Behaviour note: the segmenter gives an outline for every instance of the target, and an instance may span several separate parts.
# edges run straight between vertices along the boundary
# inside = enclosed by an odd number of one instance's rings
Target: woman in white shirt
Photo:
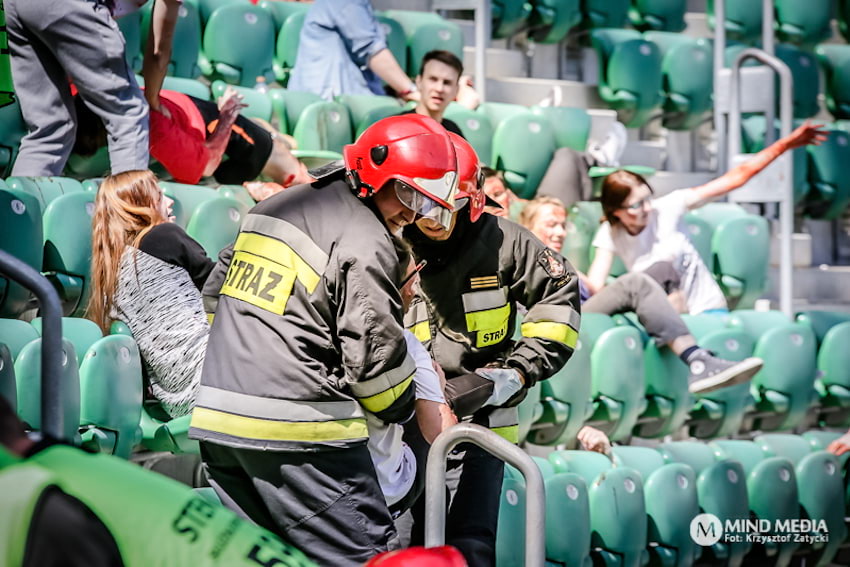
[[[598,249],[588,272],[588,285],[594,293],[604,287],[615,255],[620,257],[630,272],[646,272],[656,278],[668,292],[671,301],[680,311],[695,314],[727,309],[725,299],[720,289],[683,230],[682,221],[684,214],[743,185],[786,151],[811,144],[816,145],[825,140],[827,135],[821,126],[806,122],[791,133],[718,178],[698,187],[677,190],[657,199],[652,199],[652,189],[642,176],[622,169],[608,176],[603,185],[601,200],[604,220],[592,244]]]

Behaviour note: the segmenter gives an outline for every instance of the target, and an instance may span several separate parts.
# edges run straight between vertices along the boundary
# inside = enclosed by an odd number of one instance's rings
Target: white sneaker
[[[611,125],[604,140],[598,144],[594,144],[588,149],[588,153],[594,158],[599,166],[619,166],[621,157],[628,141],[628,135],[625,127],[620,121],[614,121]]]

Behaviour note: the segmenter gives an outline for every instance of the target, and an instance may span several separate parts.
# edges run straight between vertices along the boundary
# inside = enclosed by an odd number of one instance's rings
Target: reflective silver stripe
[[[492,309],[504,306],[506,304],[508,288],[503,286],[502,288],[483,291],[469,292],[462,295],[464,310],[467,313]]]
[[[352,391],[357,398],[368,398],[384,392],[401,383],[415,373],[416,367],[415,362],[409,354],[406,354],[403,362],[400,366],[387,371],[371,379],[361,382],[356,382],[351,384]]]
[[[284,242],[291,247],[302,260],[306,263],[318,274],[324,273],[328,262],[328,255],[316,245],[314,241],[302,231],[287,221],[259,214],[247,214],[241,228],[241,232],[253,232],[276,238]]]
[[[411,305],[408,311],[405,315],[405,327],[409,328],[418,323],[429,320],[427,308],[423,301],[414,301]]]
[[[229,391],[209,386],[201,386],[199,392],[196,405],[205,408],[262,419],[298,422],[315,422],[366,417],[358,401],[311,402],[270,398]]]
[[[540,304],[539,303],[530,309],[524,319],[524,322],[531,322],[550,321],[564,323],[568,325],[577,332],[580,326],[580,314],[571,307],[563,305]]]
[[[508,408],[497,408],[490,413],[488,417],[488,428],[495,428],[518,425],[519,419],[517,407],[512,407]]]

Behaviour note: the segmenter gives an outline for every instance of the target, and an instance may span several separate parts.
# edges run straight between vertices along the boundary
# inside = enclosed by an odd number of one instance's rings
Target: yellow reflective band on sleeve
[[[477,332],[476,339],[476,348],[480,348],[498,343],[506,337],[507,333],[510,314],[510,306],[506,304],[498,308],[481,311],[469,312],[465,314],[467,326],[467,330],[471,332]]]
[[[575,349],[578,337],[578,332],[566,324],[547,321],[542,322],[524,323],[521,326],[521,332],[523,337],[532,338],[543,338],[559,342],[565,344],[571,348]]]
[[[411,385],[413,378],[413,374],[400,383],[378,394],[364,398],[359,398],[361,405],[367,410],[373,413],[378,413],[390,407],[405,391]]]
[[[432,339],[431,334],[429,321],[426,320],[415,324],[409,330],[420,342],[424,343]]]
[[[193,411],[190,427],[240,438],[267,441],[326,442],[359,439],[369,437],[365,419],[361,418],[319,422],[296,422],[268,420],[242,416],[200,407],[196,407]]]
[[[519,425],[511,425],[511,426],[492,428],[491,431],[492,431],[501,437],[512,443],[517,444],[519,436]]]

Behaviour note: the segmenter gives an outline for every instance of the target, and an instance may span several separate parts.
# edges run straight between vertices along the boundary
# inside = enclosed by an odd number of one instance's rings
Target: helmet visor
[[[432,219],[439,223],[445,228],[451,227],[451,217],[454,211],[445,208],[423,193],[401,181],[395,179],[394,186],[396,195],[402,205],[415,212],[418,217],[424,217]]]

